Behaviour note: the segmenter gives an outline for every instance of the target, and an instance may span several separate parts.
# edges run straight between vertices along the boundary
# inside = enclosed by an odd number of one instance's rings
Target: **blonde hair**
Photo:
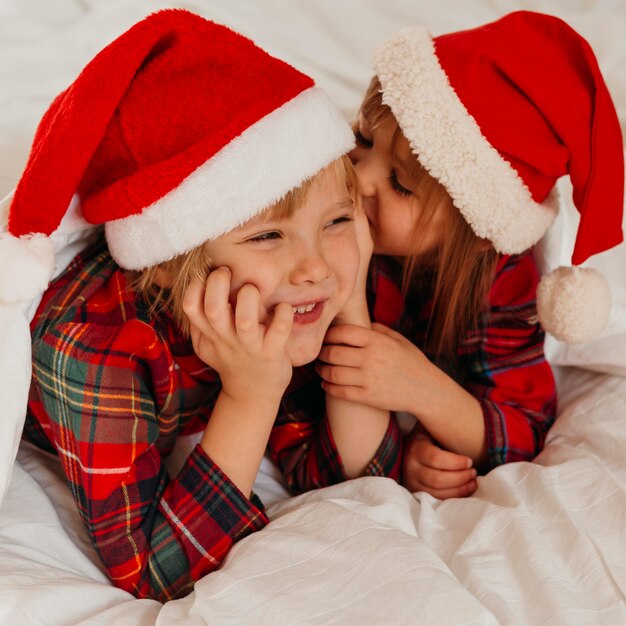
[[[127,271],[132,288],[139,292],[149,307],[149,315],[157,315],[163,312],[169,313],[178,324],[185,337],[189,337],[189,321],[182,308],[184,295],[193,278],[198,278],[204,283],[211,270],[212,263],[203,244],[188,252],[158,265],[150,267],[142,271]],[[271,219],[289,219],[306,200],[314,182],[323,176],[332,176],[339,183],[345,185],[357,208],[359,207],[358,196],[358,182],[350,159],[345,155],[331,163],[311,178],[307,179],[298,187],[290,191],[282,198],[265,210]],[[160,273],[165,274],[171,281],[166,288],[159,285],[157,277]]]
[[[455,206],[445,187],[422,167],[417,157],[410,160],[407,173],[420,200],[421,211],[413,226],[411,237],[413,249],[418,250],[432,220],[437,213],[442,214],[445,220],[445,236],[436,249],[422,254],[414,254],[403,258],[402,294],[406,298],[410,290],[425,291],[431,295],[433,304],[426,335],[425,352],[439,361],[455,361],[456,348],[467,332],[477,327],[488,306],[489,291],[492,284],[499,255],[488,241],[478,237]],[[374,76],[368,88],[361,109],[364,117],[373,128],[392,118],[396,126],[392,140],[392,150],[396,150],[402,133],[390,109],[382,101],[382,89],[378,78]]]

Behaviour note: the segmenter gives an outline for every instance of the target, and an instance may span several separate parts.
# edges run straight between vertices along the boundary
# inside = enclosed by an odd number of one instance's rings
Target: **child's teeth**
[[[309,312],[315,307],[315,304],[308,304],[310,305],[305,305],[297,307],[294,307],[294,312],[300,314],[304,313]]]

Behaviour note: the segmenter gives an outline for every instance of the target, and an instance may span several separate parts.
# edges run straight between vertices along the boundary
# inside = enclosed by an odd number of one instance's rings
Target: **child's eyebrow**
[[[354,201],[349,197],[345,198],[332,204],[327,208],[330,210],[346,208],[354,208]]]
[[[244,233],[249,230],[253,230],[260,227],[265,227],[269,224],[272,224],[284,221],[289,221],[290,217],[279,218],[275,217],[270,214],[267,215],[259,214],[247,222],[232,230],[240,233]],[[350,209],[354,208],[354,202],[350,196],[346,196],[346,197],[328,205],[322,210],[325,212],[329,212],[342,209]]]

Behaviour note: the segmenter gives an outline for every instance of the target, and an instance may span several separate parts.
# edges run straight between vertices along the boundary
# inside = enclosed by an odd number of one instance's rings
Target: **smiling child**
[[[182,10],[165,10],[145,18],[98,54],[67,90],[57,97],[40,123],[29,161],[12,200],[8,230],[0,245],[14,249],[15,266],[1,269],[19,276],[1,299],[9,301],[46,286],[53,271],[52,235],[72,202],[90,224],[104,224],[104,236],[82,253],[48,286],[32,323],[33,373],[24,437],[58,455],[80,515],[113,583],[138,596],[167,600],[188,593],[199,578],[218,567],[233,543],[269,523],[263,505],[251,488],[267,446],[293,492],[332,484],[357,475],[399,476],[398,427],[387,411],[326,398],[312,365],[331,322],[369,325],[365,295],[365,278],[372,245],[365,216],[358,206],[355,174],[346,153],[354,145],[350,127],[312,80],[228,29]],[[201,432],[201,438],[176,476],[168,475],[165,462],[180,435]]]

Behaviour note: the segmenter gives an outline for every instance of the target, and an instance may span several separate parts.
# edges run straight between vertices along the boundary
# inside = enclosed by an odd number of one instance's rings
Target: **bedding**
[[[19,441],[28,386],[30,353],[27,326],[37,301],[22,310],[0,310],[0,611],[0,625],[122,624],[126,625],[279,624],[626,624],[626,265],[625,244],[588,263],[599,268],[612,284],[613,304],[608,328],[593,342],[571,348],[549,339],[546,351],[556,371],[560,397],[558,417],[543,452],[531,463],[511,463],[480,478],[477,492],[470,498],[439,501],[423,493],[412,494],[387,478],[364,478],[290,498],[270,461],[264,461],[254,489],[267,505],[271,524],[235,545],[220,569],[199,581],[190,596],[167,603],[136,599],[111,585],[84,530],[55,457]],[[622,128],[626,128],[626,6],[622,0],[502,1],[494,0],[341,0],[204,0],[172,2],[133,0],[0,0],[0,197],[10,193],[23,169],[36,123],[55,94],[64,88],[100,48],[150,11],[167,6],[184,7],[237,29],[317,79],[348,117],[354,115],[370,76],[370,58],[374,45],[406,24],[424,23],[436,34],[485,22],[516,8],[540,10],[562,16],[591,41],[615,101]],[[571,190],[561,185],[561,216],[535,252],[544,271],[569,260],[577,215],[571,204]],[[58,273],[94,233],[71,211],[54,239]],[[195,442],[191,438],[181,441],[169,463],[173,473]],[[0,228],[5,228],[7,200],[0,205]]]

